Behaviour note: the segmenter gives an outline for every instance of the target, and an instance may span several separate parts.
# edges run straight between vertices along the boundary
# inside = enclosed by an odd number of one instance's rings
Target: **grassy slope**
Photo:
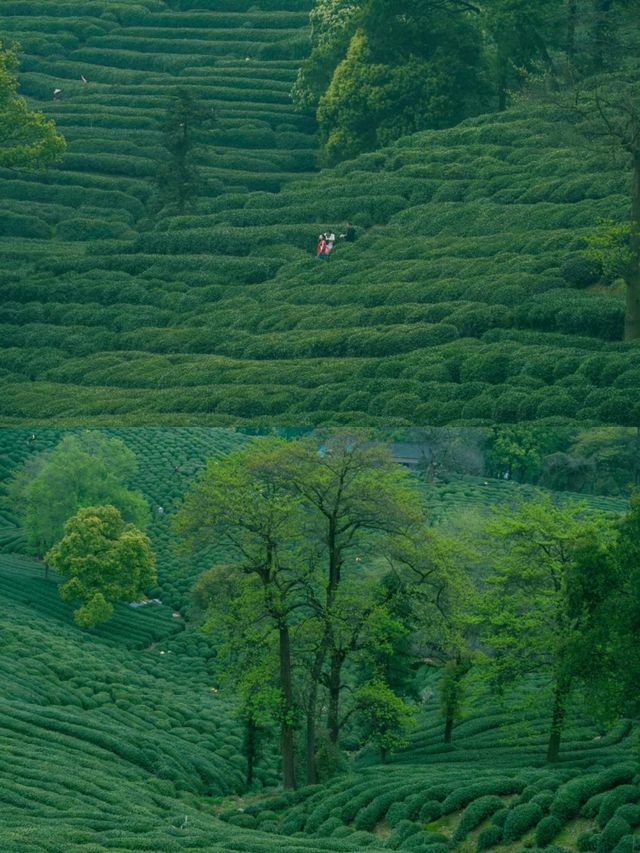
[[[3,28],[24,43],[23,90],[57,120],[71,147],[63,167],[45,176],[3,175],[2,283],[3,392],[0,413],[3,423],[234,423],[249,419],[293,423],[330,421],[447,423],[459,420],[512,421],[556,417],[613,422],[633,418],[640,373],[638,346],[619,343],[623,305],[617,288],[579,289],[582,242],[602,218],[624,219],[627,214],[628,176],[605,154],[582,150],[531,105],[466,122],[458,128],[409,136],[392,147],[316,175],[313,128],[292,110],[287,92],[304,49],[305,9],[284,0],[273,0],[264,11],[247,12],[248,0],[214,4],[217,11],[176,11],[160,0],[127,4],[97,2],[81,15],[76,5],[40,0],[32,3],[3,2]],[[186,84],[220,110],[220,121],[201,157],[210,181],[190,215],[153,220],[146,211],[160,150],[157,126],[171,84]],[[340,245],[326,267],[312,258],[318,230],[351,218],[362,233],[355,245]],[[53,86],[63,85],[63,100],[51,102]]]
[[[5,604],[0,624],[0,846],[6,851],[192,850],[297,851],[379,849],[403,808],[371,816],[379,806],[363,812],[383,787],[387,792],[386,809],[439,781],[461,790],[469,780],[546,777],[542,765],[546,718],[531,706],[523,713],[518,703],[500,707],[491,696],[472,697],[469,715],[456,727],[453,748],[443,749],[441,722],[436,698],[428,700],[410,744],[388,767],[365,766],[378,760],[373,754],[362,754],[351,775],[333,782],[326,793],[305,790],[292,818],[292,803],[261,800],[240,814],[225,806],[222,823],[203,802],[202,795],[228,795],[240,789],[242,777],[241,733],[223,691],[212,696],[216,667],[204,641],[165,605],[138,609],[119,606],[112,622],[86,634],[73,624],[69,607],[58,599],[55,578],[44,579],[41,566],[17,553],[0,554],[0,594]],[[241,436],[203,428],[165,430],[126,428],[108,430],[136,450],[140,459],[139,484],[154,506],[165,505],[168,512],[154,517],[151,533],[160,557],[158,594],[174,607],[185,605],[192,572],[184,573],[171,554],[167,523],[182,488],[176,485],[177,472],[187,480],[200,468],[206,455],[223,453],[245,440]],[[602,739],[578,714],[570,721],[560,775],[563,780],[593,765],[608,766],[626,757],[633,742],[622,725]],[[429,499],[436,517],[455,519],[467,511],[510,500],[523,489],[513,483],[466,478],[430,487]],[[30,454],[52,446],[61,438],[59,429],[38,428],[34,447],[29,429],[0,430],[0,455],[3,477]],[[260,760],[257,780],[268,787],[277,779],[277,760],[268,751]],[[2,533],[14,532],[14,539],[2,539],[11,552],[20,547],[14,519],[7,514]],[[609,511],[624,510],[624,500],[589,498],[596,505]],[[434,828],[455,832],[462,806]],[[335,817],[357,795],[358,810],[346,821]],[[305,837],[290,837],[301,816],[305,817]],[[191,572],[208,564],[203,554]]]

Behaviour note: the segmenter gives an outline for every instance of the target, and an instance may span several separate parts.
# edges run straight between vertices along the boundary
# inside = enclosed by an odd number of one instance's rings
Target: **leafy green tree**
[[[440,685],[440,696],[442,713],[445,720],[444,743],[452,743],[454,722],[461,717],[465,697],[464,680],[471,667],[471,660],[469,656],[464,656],[460,653],[448,660],[444,667]]]
[[[345,662],[360,649],[367,636],[367,628],[377,605],[375,585],[365,575],[360,551],[385,547],[385,538],[408,528],[422,518],[418,493],[405,471],[397,465],[387,448],[366,441],[366,437],[356,432],[336,434],[324,442],[319,451],[317,438],[306,439],[284,446],[280,453],[277,475],[282,486],[300,501],[307,514],[307,535],[321,563],[316,585],[309,585],[306,592],[308,604],[321,623],[310,665],[310,681],[307,693],[307,782],[312,783],[314,777],[313,760],[315,749],[316,710],[319,685],[324,681],[328,691],[327,729],[331,743],[337,746],[340,729],[340,699],[344,684],[342,675]]]
[[[233,453],[219,461],[210,461],[204,473],[188,494],[175,519],[176,529],[192,543],[207,541],[213,536],[227,545],[232,555],[228,570],[234,577],[237,604],[254,615],[256,623],[266,626],[276,634],[278,669],[277,679],[283,782],[285,788],[294,788],[294,736],[296,721],[296,708],[294,700],[292,634],[304,602],[303,593],[315,570],[313,555],[307,552],[302,513],[296,497],[284,489],[272,472],[284,442],[278,439],[265,439]]]
[[[49,120],[40,112],[30,110],[24,98],[17,94],[18,86],[17,77],[18,61],[15,47],[9,48],[0,43],[0,167],[11,169],[42,169],[61,161],[66,147],[63,137],[57,133],[53,121]]]
[[[315,113],[321,97],[328,87],[336,67],[344,58],[357,25],[362,0],[318,0],[310,14],[312,51],[309,57],[303,61],[292,90],[292,98],[298,110]]]
[[[557,100],[555,105],[559,110],[559,115],[571,125],[578,134],[578,142],[600,150],[629,169],[629,186],[630,216],[627,225],[614,224],[594,236],[591,242],[591,254],[608,269],[622,276],[626,285],[624,340],[640,339],[640,78],[636,69],[631,71],[605,75],[590,81]]]
[[[521,425],[514,426],[495,427],[488,441],[486,456],[487,467],[492,476],[524,482],[536,482],[542,468],[542,460],[545,455],[565,448],[570,439],[571,431],[567,429]]]
[[[470,626],[468,611],[474,599],[475,592],[472,581],[472,561],[477,555],[467,542],[469,518],[462,523],[463,529],[445,531],[426,528],[416,536],[396,538],[389,555],[389,561],[394,571],[395,581],[403,586],[402,595],[390,603],[392,610],[397,610],[398,604],[404,611],[403,624],[411,626],[412,649],[405,649],[405,657],[426,657],[438,661],[443,668],[443,674],[439,684],[441,705],[445,722],[444,739],[447,744],[451,741],[454,723],[461,715],[464,698],[464,680],[471,667]],[[394,682],[393,676],[386,675],[390,685]]]
[[[557,41],[563,5],[557,0],[530,0],[526,2],[519,0],[488,0],[484,5],[483,20],[490,38],[489,47],[493,68],[498,99],[498,110],[504,110],[507,106],[509,90],[521,88],[527,71],[531,70],[537,62],[542,62],[547,69],[552,69],[553,63],[550,52]]]
[[[387,143],[399,136],[426,128],[446,127],[482,108],[485,90],[480,32],[468,10],[471,4],[415,2],[407,0],[367,0],[358,18],[359,27],[352,37],[345,58],[337,67],[328,88],[320,100],[317,113],[328,162],[335,162]]]
[[[355,694],[355,702],[360,720],[365,732],[366,741],[373,743],[380,751],[383,761],[385,761],[390,751],[406,745],[408,732],[415,724],[415,714],[413,708],[393,691],[382,679],[377,678],[358,687]]]
[[[609,720],[624,716],[635,718],[640,714],[640,704],[637,687],[640,682],[640,495],[632,496],[630,510],[613,525],[610,535],[593,536],[584,542],[577,554],[573,588],[573,606],[575,613],[586,619],[589,630],[579,650],[582,678],[586,681],[595,711],[600,717]]]
[[[134,600],[156,581],[155,559],[147,536],[131,524],[126,524],[116,507],[107,505],[84,507],[65,523],[63,538],[46,554],[46,559],[66,580],[60,587],[60,596],[67,602],[81,605],[74,612],[74,618],[78,625],[88,628],[111,618],[115,601]]]
[[[216,116],[214,108],[197,101],[192,91],[183,87],[177,87],[173,92],[168,103],[160,128],[162,132],[162,143],[167,152],[167,159],[159,166],[156,179],[158,187],[160,201],[163,206],[173,206],[178,213],[183,213],[187,202],[197,193],[198,187],[202,185],[203,178],[196,165],[197,143],[203,131],[209,129],[215,124]]]
[[[66,435],[54,449],[34,457],[14,475],[7,488],[7,502],[22,518],[28,544],[35,554],[42,556],[62,535],[64,523],[82,507],[109,504],[115,506],[125,519],[144,529],[149,521],[148,505],[141,492],[130,489],[128,485],[136,476],[137,464],[135,455],[121,440],[108,437],[100,433],[87,431],[77,435]]]
[[[552,762],[558,759],[563,728],[571,692],[577,677],[575,653],[586,629],[581,619],[573,612],[571,583],[576,549],[585,538],[601,535],[605,528],[602,517],[597,515],[587,516],[587,505],[572,503],[562,507],[555,506],[547,496],[522,504],[518,509],[502,511],[488,527],[496,553],[493,572],[487,580],[487,586],[480,605],[480,621],[483,640],[488,650],[484,661],[485,673],[489,680],[501,688],[532,673],[541,673],[549,679],[551,694],[551,722],[546,760]]]
[[[261,618],[261,599],[253,593],[253,576],[238,573],[233,565],[224,564],[215,566],[201,575],[194,586],[192,593],[197,609],[206,615],[202,629],[215,642],[218,658],[226,663],[220,674],[222,688],[230,686],[237,701],[236,713],[244,725],[244,744],[247,763],[246,784],[248,788],[252,787],[261,733],[264,728],[278,720],[280,709],[280,691],[278,687],[278,662],[277,635],[271,623]]]

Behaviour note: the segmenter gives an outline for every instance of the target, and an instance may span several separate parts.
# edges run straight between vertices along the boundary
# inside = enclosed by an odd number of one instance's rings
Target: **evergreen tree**
[[[157,180],[160,201],[163,206],[173,206],[180,214],[184,212],[186,205],[197,193],[198,187],[202,186],[203,178],[196,164],[197,143],[203,131],[212,127],[215,122],[215,109],[197,101],[192,91],[183,87],[177,87],[170,97],[161,125],[162,143],[167,152],[167,159],[158,167]]]

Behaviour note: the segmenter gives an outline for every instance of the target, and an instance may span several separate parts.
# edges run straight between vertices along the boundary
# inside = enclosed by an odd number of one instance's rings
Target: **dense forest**
[[[638,424],[637,298],[639,218],[637,8],[632,2],[424,2],[405,9],[396,3],[244,3],[94,2],[87,4],[3,2],[5,45],[5,90],[14,111],[38,111],[49,138],[25,154],[49,169],[44,175],[5,158],[2,178],[2,423],[147,423],[378,424],[518,423],[557,418],[591,423]],[[330,228],[338,240],[327,265],[314,259],[318,234]],[[356,241],[339,239],[349,221]]]

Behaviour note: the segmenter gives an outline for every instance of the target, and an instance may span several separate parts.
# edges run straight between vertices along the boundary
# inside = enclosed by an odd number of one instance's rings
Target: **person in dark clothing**
[[[342,234],[340,234],[340,238],[345,240],[347,242],[354,242],[356,238],[356,230],[354,226],[349,222],[345,225],[345,232]]]

